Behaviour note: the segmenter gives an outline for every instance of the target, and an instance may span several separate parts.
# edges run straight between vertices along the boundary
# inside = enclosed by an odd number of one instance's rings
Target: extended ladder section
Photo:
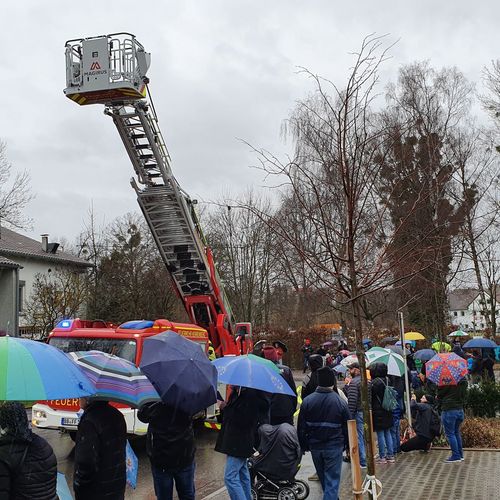
[[[225,338],[220,334],[223,330],[234,334],[234,321],[231,309],[218,278],[211,253],[206,244],[195,213],[192,200],[180,187],[171,170],[171,160],[160,130],[154,109],[146,99],[147,72],[150,56],[131,34],[121,33],[106,36],[73,40],[66,43],[67,87],[64,92],[71,99],[81,105],[98,103],[105,105],[105,113],[111,116],[133,165],[136,176],[131,181],[140,206],[164,262],[192,321],[208,329],[214,338],[217,347],[227,352],[233,350],[228,339],[235,340],[230,337]]]

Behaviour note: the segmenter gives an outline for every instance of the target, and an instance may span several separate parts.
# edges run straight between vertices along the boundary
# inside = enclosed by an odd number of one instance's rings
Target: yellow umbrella
[[[425,340],[425,336],[418,332],[413,331],[411,332],[406,332],[404,335],[405,340]]]

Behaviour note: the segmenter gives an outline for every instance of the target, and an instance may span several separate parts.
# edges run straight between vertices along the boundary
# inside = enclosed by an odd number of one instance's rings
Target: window
[[[26,291],[25,285],[25,281],[20,280],[19,283],[18,294],[19,296],[18,311],[21,315],[24,311],[25,305],[25,289]]]
[[[461,311],[461,316],[465,316],[465,312],[463,311]]]
[[[453,313],[455,317],[458,316],[458,312],[457,311],[453,311],[455,312]]]
[[[135,340],[125,339],[87,338],[71,337],[51,337],[49,343],[49,344],[60,349],[65,352],[70,352],[96,350],[112,354],[132,362],[135,362],[136,350],[136,344]]]

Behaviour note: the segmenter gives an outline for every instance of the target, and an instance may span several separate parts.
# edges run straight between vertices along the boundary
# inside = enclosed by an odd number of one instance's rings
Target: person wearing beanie
[[[298,434],[301,447],[303,451],[310,451],[323,491],[323,499],[337,499],[340,483],[342,463],[342,455],[345,443],[347,443],[347,422],[350,418],[350,413],[347,404],[337,393],[334,389],[336,382],[336,375],[329,367],[321,367],[317,372],[318,386],[313,394],[304,399],[298,416]]]
[[[434,397],[429,394],[424,394],[421,398],[420,403],[417,402],[415,393],[411,399],[411,411],[413,422],[413,429],[416,435],[401,445],[401,451],[404,452],[419,450],[426,452],[430,449],[432,441],[438,434],[439,424],[439,417],[432,406],[434,403]],[[437,420],[437,430],[436,427],[436,418]]]
[[[21,403],[17,402],[0,403],[0,498],[8,499],[52,500],[56,499],[57,461],[52,448],[45,439],[33,433],[30,429],[25,408]]]
[[[312,354],[309,358],[308,362],[311,371],[304,379],[302,385],[302,390],[301,395],[303,400],[308,396],[314,392],[318,386],[318,370],[323,367],[324,361],[321,355],[316,354]]]
[[[275,348],[271,346],[263,347],[263,354],[266,359],[276,364],[280,371],[280,373],[296,396],[291,396],[283,394],[273,394],[271,398],[270,413],[270,425],[279,425],[283,423],[287,423],[293,425],[293,420],[297,405],[296,387],[292,372],[290,368],[284,365],[279,364],[278,359],[278,354]]]

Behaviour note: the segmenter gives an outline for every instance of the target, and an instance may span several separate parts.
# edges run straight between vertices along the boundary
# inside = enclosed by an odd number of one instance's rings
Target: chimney
[[[41,241],[42,251],[47,252],[48,252],[48,239],[49,235],[47,234],[42,234],[41,237]]]

